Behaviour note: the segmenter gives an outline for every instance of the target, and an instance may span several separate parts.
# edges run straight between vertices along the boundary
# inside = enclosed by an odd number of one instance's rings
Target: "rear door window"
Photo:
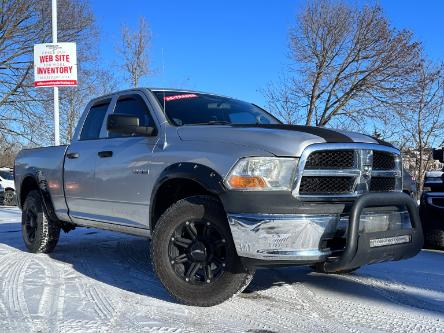
[[[92,106],[88,114],[84,123],[80,137],[80,140],[88,140],[97,139],[100,137],[100,133],[102,126],[110,101],[106,101],[108,102],[103,102]]]

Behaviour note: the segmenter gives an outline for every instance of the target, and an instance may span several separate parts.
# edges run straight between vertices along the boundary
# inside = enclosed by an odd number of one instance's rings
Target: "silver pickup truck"
[[[402,170],[400,152],[391,145],[365,135],[322,128],[285,125],[256,105],[212,94],[168,89],[134,89],[114,93],[92,100],[82,115],[70,145],[22,150],[15,161],[15,182],[19,206],[22,210],[22,227],[24,243],[31,252],[51,252],[56,246],[61,228],[66,232],[78,226],[106,229],[151,238],[151,256],[156,274],[167,290],[179,301],[189,305],[210,306],[223,302],[246,287],[252,278],[256,267],[275,265],[309,265],[322,273],[343,273],[352,271],[365,264],[404,259],[416,255],[422,246],[423,236],[415,202],[402,191]]]

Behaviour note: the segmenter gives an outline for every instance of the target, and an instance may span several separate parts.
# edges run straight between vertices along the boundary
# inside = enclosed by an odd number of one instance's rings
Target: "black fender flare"
[[[38,192],[39,190],[43,202],[43,206],[48,217],[54,221],[58,221],[55,211],[53,203],[48,188],[48,183],[46,178],[40,170],[35,170],[34,172],[26,174],[23,178],[23,180],[20,185],[20,195],[21,197],[23,183],[26,179],[31,178],[34,180],[38,187]],[[20,201],[20,197],[17,198],[22,208],[22,204]]]
[[[150,200],[150,220],[149,222],[151,230],[154,216],[154,208],[156,204],[156,196],[159,189],[166,182],[173,179],[184,179],[191,180],[199,184],[209,192],[217,196],[218,196],[226,191],[221,175],[210,167],[198,163],[186,162],[181,162],[170,165],[164,169],[157,179],[152,190]]]

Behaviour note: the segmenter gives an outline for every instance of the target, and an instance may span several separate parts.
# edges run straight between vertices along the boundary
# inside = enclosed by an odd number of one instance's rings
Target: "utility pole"
[[[60,139],[59,116],[59,92],[58,87],[54,87],[54,139],[54,143],[56,146],[60,145]],[[53,43],[57,43],[57,0],[52,0],[52,35]]]

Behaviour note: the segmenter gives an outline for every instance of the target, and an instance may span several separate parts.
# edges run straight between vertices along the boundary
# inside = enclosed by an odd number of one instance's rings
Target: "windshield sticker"
[[[183,99],[194,98],[199,96],[195,94],[182,94],[180,95],[165,96],[164,99],[166,101],[171,101]]]

